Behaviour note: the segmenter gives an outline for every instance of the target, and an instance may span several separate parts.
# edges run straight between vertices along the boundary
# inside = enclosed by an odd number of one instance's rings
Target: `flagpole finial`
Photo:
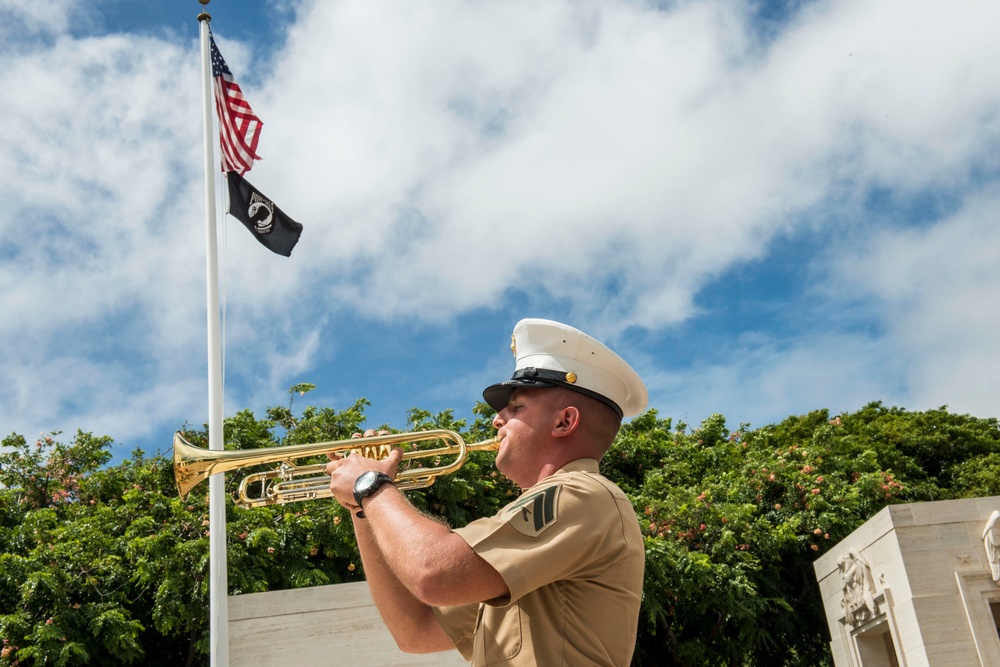
[[[207,6],[210,0],[198,0],[200,4],[202,4],[204,8],[202,12],[198,15],[197,19],[200,21],[211,21],[211,17],[207,11]]]

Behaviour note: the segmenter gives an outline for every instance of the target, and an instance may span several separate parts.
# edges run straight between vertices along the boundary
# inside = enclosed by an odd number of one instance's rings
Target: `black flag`
[[[228,183],[229,197],[229,214],[241,221],[260,243],[275,253],[286,257],[290,255],[302,232],[302,225],[284,214],[271,200],[267,198],[236,172],[231,171],[226,174]]]

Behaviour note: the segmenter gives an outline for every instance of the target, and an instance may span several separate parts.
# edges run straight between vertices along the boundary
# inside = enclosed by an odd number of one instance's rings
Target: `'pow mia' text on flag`
[[[283,213],[276,205],[236,172],[231,171],[226,174],[229,194],[229,214],[241,221],[260,243],[275,253],[288,257],[299,240],[303,226]]]

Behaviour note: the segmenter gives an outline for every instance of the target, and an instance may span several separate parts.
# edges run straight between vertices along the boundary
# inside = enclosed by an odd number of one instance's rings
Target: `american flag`
[[[235,171],[241,175],[252,168],[254,160],[260,159],[256,152],[262,122],[254,113],[220,53],[212,36],[210,34],[214,87],[216,108],[219,121],[223,172]]]

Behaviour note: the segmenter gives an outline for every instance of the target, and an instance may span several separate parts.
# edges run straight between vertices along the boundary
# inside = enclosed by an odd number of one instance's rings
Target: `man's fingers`
[[[388,455],[385,460],[389,463],[394,467],[398,466],[402,459],[403,451],[401,447],[397,447],[392,449]]]
[[[389,431],[383,430],[368,429],[362,433],[358,432],[352,434],[351,438],[354,439],[369,437],[389,435]]]

